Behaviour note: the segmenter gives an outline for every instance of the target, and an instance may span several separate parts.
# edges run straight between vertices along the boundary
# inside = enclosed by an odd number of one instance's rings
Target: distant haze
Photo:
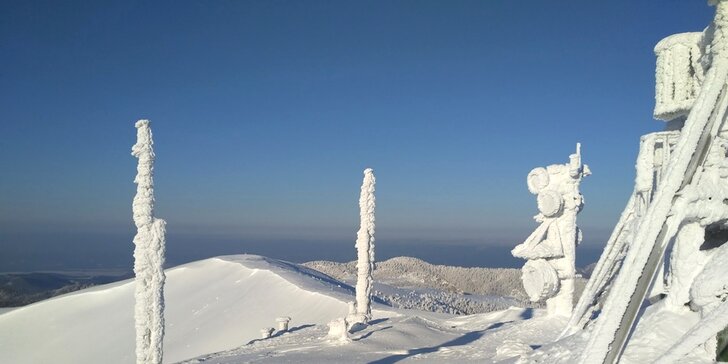
[[[1,272],[112,270],[131,271],[133,246],[131,240],[133,233],[124,234],[112,234],[104,233],[92,234],[76,233],[54,234],[25,234],[15,236],[5,233],[0,234],[0,238],[11,242],[0,257]],[[327,260],[346,262],[357,259],[353,237],[347,240],[257,240],[201,235],[196,236],[170,233],[168,237],[167,267],[219,255],[247,253],[267,256],[300,263],[315,260]],[[376,260],[383,260],[397,256],[413,256],[435,264],[471,267],[521,267],[524,262],[510,255],[511,245],[479,243],[471,241],[457,242],[425,241],[390,241],[382,240],[376,243]],[[577,266],[584,266],[597,260],[602,249],[599,244],[586,242],[577,249]]]

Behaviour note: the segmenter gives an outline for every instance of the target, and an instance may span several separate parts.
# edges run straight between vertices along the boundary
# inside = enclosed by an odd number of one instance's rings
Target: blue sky
[[[587,244],[602,245],[631,193],[639,136],[663,127],[651,118],[654,99],[654,44],[669,34],[703,29],[714,11],[702,1],[487,1],[113,1],[3,1],[0,7],[0,167],[0,238],[8,251],[44,259],[81,241],[98,249],[131,247],[131,203],[136,160],[129,153],[135,137],[134,120],[151,118],[156,145],[157,213],[180,242],[168,241],[171,254],[188,244],[208,246],[210,255],[217,254],[215,242],[314,241],[352,245],[358,222],[358,192],[364,167],[374,167],[377,178],[379,244],[415,242],[438,245],[514,246],[534,229],[535,196],[528,194],[524,177],[534,167],[566,162],[577,141],[583,143],[583,155],[594,174],[582,183],[587,206],[579,218]]]

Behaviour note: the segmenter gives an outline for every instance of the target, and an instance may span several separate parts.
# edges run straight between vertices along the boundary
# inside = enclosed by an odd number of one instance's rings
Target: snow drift
[[[276,317],[291,316],[291,328],[314,324],[323,324],[347,313],[347,303],[352,297],[352,289],[322,274],[295,264],[252,255],[235,255],[208,259],[183,265],[167,270],[164,349],[164,362],[175,362],[208,353],[226,350],[243,345],[259,337],[261,328],[275,326]],[[132,279],[112,284],[94,287],[37,303],[0,315],[0,362],[20,364],[27,363],[132,363],[135,357],[134,326],[134,283]]]

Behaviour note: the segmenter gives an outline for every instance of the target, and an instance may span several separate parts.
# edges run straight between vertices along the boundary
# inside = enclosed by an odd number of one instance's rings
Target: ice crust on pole
[[[361,189],[359,202],[360,210],[360,228],[357,234],[356,246],[358,258],[357,263],[356,306],[356,311],[354,319],[352,323],[367,323],[371,318],[371,296],[373,280],[372,274],[373,274],[375,254],[374,255],[375,213],[375,178],[372,168],[367,168],[364,172],[364,177]]]
[[[140,120],[134,125],[137,129],[137,142],[132,148],[132,155],[138,159],[137,175],[134,181],[137,185],[137,191],[133,201],[133,220],[138,230],[134,238],[135,307],[136,358],[137,364],[161,364],[163,357],[164,316],[164,292],[165,274],[163,268],[165,257],[165,243],[166,221],[154,217],[154,186],[153,175],[155,158],[150,121],[146,120]]]

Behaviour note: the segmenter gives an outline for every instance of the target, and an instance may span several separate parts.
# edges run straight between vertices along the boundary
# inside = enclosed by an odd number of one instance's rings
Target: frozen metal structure
[[[356,247],[358,256],[357,265],[356,302],[354,307],[355,313],[351,315],[349,324],[367,324],[371,318],[371,302],[374,264],[375,205],[375,178],[372,168],[367,168],[364,172],[364,177],[361,189],[359,202],[360,210],[360,228],[357,233]]]
[[[536,302],[546,300],[548,314],[567,316],[571,314],[573,301],[575,270],[575,249],[581,240],[581,234],[576,224],[576,216],[583,208],[583,198],[579,190],[581,180],[590,174],[589,168],[581,162],[580,144],[577,143],[575,154],[571,154],[569,163],[550,165],[546,168],[540,167],[534,169],[528,174],[527,183],[529,191],[537,196],[537,204],[539,212],[534,218],[540,225],[523,243],[515,247],[512,251],[513,256],[528,260],[522,269],[522,279],[524,287],[531,301]]]
[[[638,362],[648,357],[658,363],[679,362],[689,358],[711,362],[722,348],[717,347],[716,335],[728,326],[728,263],[728,191],[728,125],[725,121],[728,102],[728,0],[714,0],[709,3],[716,6],[716,15],[711,25],[702,32],[672,35],[659,42],[655,48],[657,58],[655,118],[666,121],[666,130],[642,136],[636,168],[635,188],[579,301],[563,333],[562,338],[582,332],[588,337],[578,362],[584,363]],[[662,326],[676,330],[669,335],[658,336]],[[660,346],[661,350],[644,355],[655,346]]]
[[[137,142],[132,148],[132,155],[138,159],[137,174],[134,181],[137,185],[137,191],[133,201],[133,219],[137,229],[137,233],[134,238],[135,308],[136,354],[136,363],[141,364],[161,364],[163,359],[164,315],[164,298],[163,291],[165,280],[165,274],[163,268],[165,257],[165,245],[166,221],[154,217],[154,183],[153,178],[155,154],[154,154],[151,128],[149,120],[140,120],[134,125],[137,129]]]

